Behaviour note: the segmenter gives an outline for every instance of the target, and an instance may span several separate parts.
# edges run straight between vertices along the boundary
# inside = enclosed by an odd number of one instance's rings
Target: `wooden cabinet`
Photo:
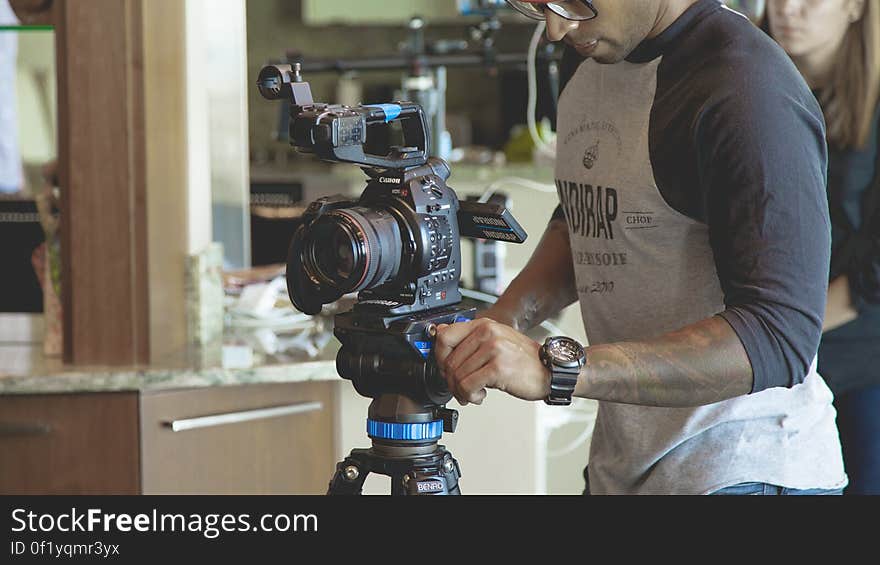
[[[154,393],[141,397],[142,471],[142,489],[145,494],[174,493],[208,494],[219,493],[252,494],[278,493],[287,494],[324,494],[335,467],[334,424],[332,415],[333,391],[329,383],[304,383],[296,385],[268,385]]]
[[[56,394],[0,397],[0,494],[324,494],[335,467],[335,423],[336,385],[330,381],[292,384],[266,384],[142,393]]]
[[[107,393],[103,394],[80,394],[13,396],[0,397],[0,494],[136,494],[139,490],[138,403],[137,393]]]

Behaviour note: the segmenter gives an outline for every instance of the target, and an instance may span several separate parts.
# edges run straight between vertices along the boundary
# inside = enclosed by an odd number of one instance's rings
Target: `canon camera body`
[[[527,238],[525,232],[508,211],[498,204],[461,201],[447,182],[451,170],[445,161],[429,156],[427,121],[421,106],[408,102],[353,106],[314,103],[308,83],[303,81],[298,68],[282,65],[265,66],[257,83],[263,96],[271,99],[290,98],[289,140],[296,149],[327,161],[358,163],[369,178],[359,199],[331,195],[310,203],[290,244],[287,265],[288,292],[295,307],[307,314],[319,314],[323,305],[336,301],[346,293],[358,292],[356,311],[389,317],[448,307],[461,301],[459,286],[461,267],[460,240],[462,236],[521,243]],[[389,143],[380,154],[365,152],[370,131],[395,125],[399,127],[400,144]]]

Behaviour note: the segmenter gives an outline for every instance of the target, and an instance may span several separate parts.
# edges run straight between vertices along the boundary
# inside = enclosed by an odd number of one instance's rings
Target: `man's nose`
[[[548,40],[552,42],[560,41],[571,31],[578,27],[579,22],[566,19],[548,9],[545,10],[546,16],[546,35]]]

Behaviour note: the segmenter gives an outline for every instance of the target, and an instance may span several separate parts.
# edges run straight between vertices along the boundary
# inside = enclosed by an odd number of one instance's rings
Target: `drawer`
[[[141,396],[142,488],[145,494],[324,494],[335,468],[335,382],[307,382],[305,383],[252,385],[146,393]]]
[[[139,493],[138,395],[133,393],[56,394],[0,396],[0,494],[135,494]]]

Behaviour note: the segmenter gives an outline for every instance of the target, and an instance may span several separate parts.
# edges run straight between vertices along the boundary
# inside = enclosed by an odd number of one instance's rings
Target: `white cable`
[[[595,418],[572,418],[569,423],[583,423],[588,424],[582,433],[576,438],[563,447],[553,450],[547,449],[546,454],[548,458],[558,458],[569,454],[582,447],[586,440],[592,436]]]
[[[505,184],[512,184],[541,192],[550,193],[557,193],[556,185],[537,182],[532,180],[520,177],[505,177],[491,182],[478,200],[478,202],[483,203],[487,202],[495,192],[500,185]]]
[[[538,411],[539,433],[543,441],[546,456],[550,458],[558,458],[577,451],[589,440],[593,433],[598,406],[595,401],[589,401],[577,398],[568,409],[563,411],[552,410],[552,407],[540,406]],[[582,429],[576,438],[568,442],[563,446],[552,450],[548,448],[550,437],[553,432],[571,424],[579,425]]]
[[[536,68],[537,48],[546,26],[546,22],[540,21],[536,27],[531,38],[528,50],[527,58],[528,94],[527,117],[527,123],[529,132],[537,151],[543,155],[550,158],[555,158],[555,150],[547,143],[540,138],[536,125],[535,116],[537,101],[537,76]]]

